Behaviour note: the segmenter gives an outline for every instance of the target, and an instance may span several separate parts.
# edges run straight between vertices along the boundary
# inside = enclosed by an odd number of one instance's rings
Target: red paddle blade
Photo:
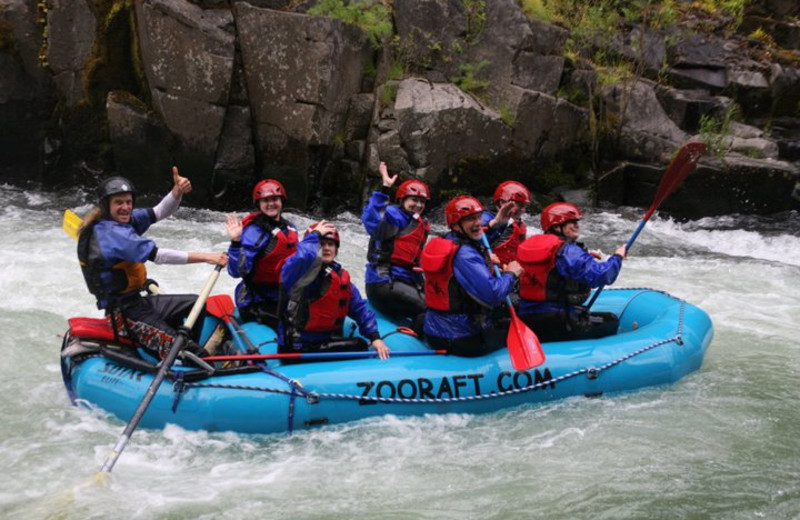
[[[513,368],[517,370],[527,370],[538,366],[544,363],[545,357],[540,341],[533,331],[522,322],[518,317],[513,306],[509,306],[511,318],[511,321],[507,337],[507,344]]]
[[[678,151],[663,174],[658,186],[656,194],[652,204],[645,215],[645,220],[649,219],[652,214],[660,205],[664,200],[681,186],[688,175],[695,167],[697,163],[706,150],[706,144],[702,141],[690,141],[683,145]]]
[[[206,303],[206,310],[211,315],[221,319],[227,323],[235,311],[235,305],[230,295],[225,294],[223,295],[208,296]]]

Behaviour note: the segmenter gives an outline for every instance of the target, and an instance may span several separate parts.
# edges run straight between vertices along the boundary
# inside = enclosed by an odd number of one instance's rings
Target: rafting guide
[[[172,167],[173,187],[154,208],[135,208],[136,191],[130,180],[117,176],[112,176],[103,181],[97,189],[98,207],[87,216],[80,231],[77,249],[81,269],[89,291],[97,298],[97,307],[105,311],[116,335],[133,339],[155,357],[163,358],[174,343],[179,328],[195,303],[198,295],[186,295],[141,294],[147,281],[145,262],[150,261],[160,264],[182,264],[203,262],[223,266],[228,262],[225,253],[187,252],[157,247],[154,241],[142,236],[153,224],[171,216],[177,211],[183,196],[192,190],[190,179],[180,175],[177,167]],[[195,341],[200,335],[201,319],[185,349],[201,357],[205,352]]]

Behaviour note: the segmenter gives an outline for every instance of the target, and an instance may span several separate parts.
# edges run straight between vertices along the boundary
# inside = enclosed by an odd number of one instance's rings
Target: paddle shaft
[[[493,253],[485,233],[482,233],[481,240],[483,244],[487,249],[490,255],[494,254]],[[493,267],[495,275],[500,278],[502,274],[498,266],[493,263]],[[513,307],[512,302],[510,296],[506,296],[506,301],[510,309]]]
[[[666,198],[678,189],[699,160],[705,150],[704,142],[693,141],[686,144],[681,148],[662,175],[653,201],[631,236],[626,243],[626,254],[630,252],[630,249],[652,215]],[[603,290],[605,286],[599,286],[586,306],[587,313]]]
[[[354,351],[350,352],[311,352],[267,354],[230,355],[212,356],[203,358],[207,362],[219,361],[239,361],[281,359],[324,359],[367,358],[379,356],[379,353],[375,351]],[[391,357],[408,356],[447,355],[447,350],[429,350],[427,351],[396,351],[391,352]]]
[[[545,358],[539,339],[533,331],[518,318],[512,301],[509,294],[505,299],[509,308],[510,320],[509,333],[507,337],[507,347],[514,368],[518,370],[526,370],[542,364]],[[481,234],[481,240],[491,256],[493,254],[486,233]],[[493,264],[495,274],[499,278],[501,274],[499,267],[495,264]]]
[[[162,361],[159,369],[140,403],[111,451],[107,457],[101,469],[101,473],[110,473],[133,433],[150,405],[165,377],[189,337],[189,332],[203,309],[206,300],[219,276],[222,266],[218,264],[207,281],[203,289],[198,297],[176,339],[167,355]]]

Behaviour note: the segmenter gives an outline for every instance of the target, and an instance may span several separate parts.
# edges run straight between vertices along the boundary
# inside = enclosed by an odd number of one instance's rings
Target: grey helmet
[[[132,183],[126,178],[119,176],[112,176],[102,182],[97,189],[97,194],[100,206],[105,214],[108,214],[110,198],[114,195],[130,193],[132,196],[135,203],[136,191]]]

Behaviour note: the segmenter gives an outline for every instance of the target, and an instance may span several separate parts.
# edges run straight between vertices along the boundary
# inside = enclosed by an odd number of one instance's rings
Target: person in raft
[[[443,238],[439,237],[432,239],[423,250],[421,263],[425,277],[425,292],[427,308],[424,320],[424,334],[432,348],[446,350],[451,354],[468,357],[476,357],[504,347],[508,321],[500,322],[489,317],[492,309],[502,305],[511,292],[523,270],[519,263],[514,260],[502,266],[502,276],[494,277],[492,273],[492,262],[498,263],[496,257],[491,258],[481,239],[483,234],[482,217],[483,207],[478,200],[470,196],[459,196],[449,201],[445,208],[446,222],[451,231]]]
[[[520,243],[526,239],[527,228],[522,218],[531,202],[531,194],[527,187],[517,181],[505,181],[496,188],[493,198],[496,212],[484,211],[482,215],[483,224],[487,231],[487,237],[494,253],[499,259],[501,264],[507,264],[517,259],[517,249]]]
[[[382,179],[382,190],[373,192],[362,213],[361,220],[370,238],[368,249],[365,281],[367,297],[373,307],[391,319],[406,321],[410,326],[426,309],[424,295],[423,278],[419,268],[420,255],[427,240],[430,227],[427,221],[421,216],[430,197],[429,187],[420,180],[407,180],[400,185],[395,194],[395,204],[389,204],[389,195],[398,175],[389,176],[385,162],[380,162],[379,169]]]
[[[157,206],[150,208],[135,208],[136,192],[132,183],[124,177],[114,176],[103,181],[98,188],[99,206],[86,217],[79,233],[77,253],[84,278],[89,290],[97,299],[98,309],[104,309],[117,335],[130,338],[154,356],[164,358],[176,339],[179,328],[190,312],[197,298],[195,294],[164,295],[160,294],[141,295],[147,280],[145,262],[152,261],[158,264],[181,264],[205,262],[216,265],[227,265],[226,253],[200,252],[187,252],[158,247],[154,241],[142,236],[152,224],[173,215],[179,207],[183,195],[191,192],[191,183],[187,178],[180,176],[177,167],[172,167],[173,187]],[[185,349],[199,356],[206,353],[191,338]],[[198,338],[203,321],[201,314],[191,334],[192,338]]]
[[[299,237],[294,225],[283,218],[282,213],[287,195],[283,186],[278,180],[266,179],[257,183],[252,194],[253,202],[258,211],[250,213],[241,221],[233,214],[228,214],[226,226],[231,241],[228,251],[229,262],[227,268],[231,277],[243,279],[235,288],[235,299],[242,321],[256,321],[277,329],[280,270],[285,260],[296,252]]]
[[[518,315],[537,335],[541,341],[561,341],[604,337],[616,333],[619,319],[612,313],[595,312],[589,313],[581,304],[588,298],[591,289],[611,284],[616,280],[626,256],[626,245],[622,245],[605,261],[601,262],[579,242],[581,213],[579,207],[567,202],[556,202],[546,207],[541,214],[541,227],[545,234],[532,236],[519,245],[518,258],[524,269],[520,282],[520,298],[518,304]]]
[[[298,245],[296,254],[288,258],[281,269],[282,306],[278,326],[278,349],[279,353],[365,351],[371,348],[378,352],[379,359],[388,359],[390,350],[379,336],[376,317],[351,281],[349,273],[335,260],[340,246],[340,237],[335,225],[323,220],[306,229],[303,240]],[[344,337],[344,319],[349,316],[355,321],[362,336],[368,338],[369,342],[359,337]]]

